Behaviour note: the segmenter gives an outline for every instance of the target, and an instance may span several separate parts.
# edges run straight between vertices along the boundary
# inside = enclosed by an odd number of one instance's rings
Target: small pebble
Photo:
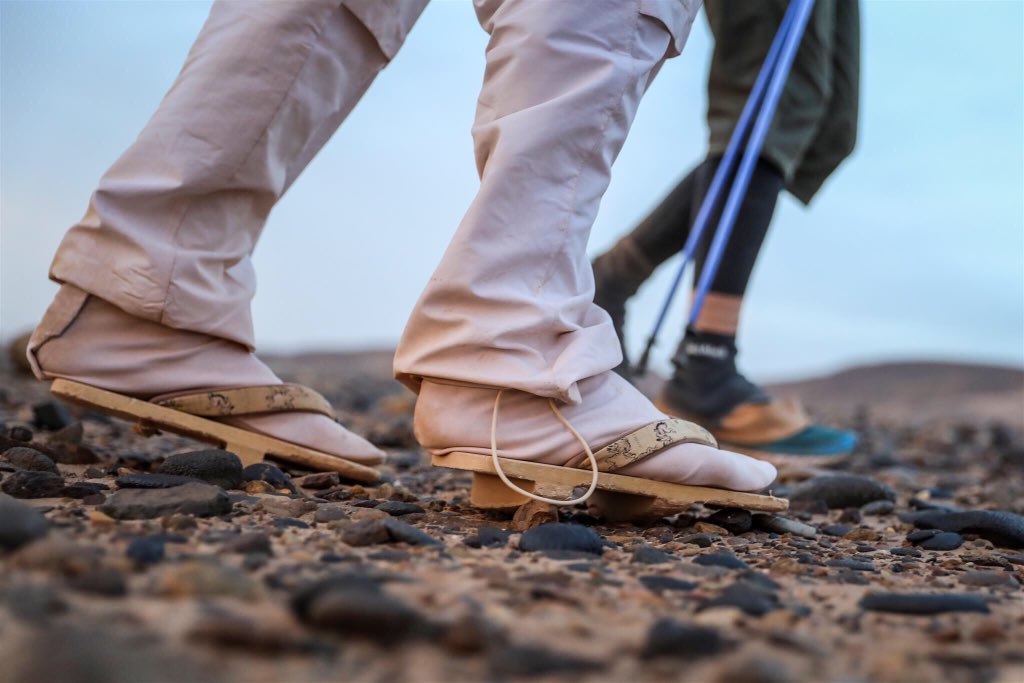
[[[698,565],[707,566],[723,567],[729,569],[749,569],[749,565],[741,559],[730,553],[723,551],[699,555],[694,558],[693,562]]]
[[[963,538],[959,534],[951,532],[941,532],[929,538],[924,539],[917,544],[920,548],[928,550],[943,551],[953,550],[959,548],[963,543]]]
[[[227,451],[216,449],[201,450],[175,454],[167,457],[158,469],[161,474],[168,474],[195,478],[226,489],[240,488],[242,481],[242,464],[238,456]]]
[[[728,641],[716,629],[705,626],[686,624],[670,618],[662,618],[654,622],[648,631],[646,640],[641,656],[646,659],[658,657],[670,657],[688,660],[717,655],[727,649]]]
[[[550,523],[534,527],[523,533],[519,542],[519,549],[525,552],[540,551],[574,551],[596,555],[602,554],[604,547],[604,540],[590,528],[579,525],[560,523]]]

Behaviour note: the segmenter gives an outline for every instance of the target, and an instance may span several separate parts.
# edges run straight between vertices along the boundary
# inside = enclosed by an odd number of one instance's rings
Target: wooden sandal
[[[236,454],[244,465],[260,462],[267,456],[318,471],[334,471],[349,479],[372,484],[380,479],[377,469],[333,455],[206,418],[212,417],[295,411],[312,412],[334,417],[330,404],[316,392],[300,385],[286,384],[170,394],[146,401],[65,379],[57,379],[51,384],[50,391],[59,398],[96,409],[102,412],[135,422],[138,432],[147,435],[157,434],[162,430],[179,434],[212,444]]]
[[[672,445],[687,443],[698,443],[718,447],[714,437],[700,426],[680,419],[670,418],[651,423],[613,442],[595,453],[561,415],[552,402],[551,406],[555,414],[583,444],[585,452],[562,466],[498,457],[495,440],[497,411],[501,391],[495,402],[491,456],[461,451],[432,455],[432,465],[474,472],[470,500],[474,506],[485,509],[512,509],[529,503],[531,499],[556,505],[566,505],[584,501],[596,490],[614,493],[624,503],[637,510],[650,507],[684,509],[694,503],[769,512],[781,512],[788,509],[788,501],[777,497],[708,487],[684,485],[613,473],[618,469],[643,459]],[[575,488],[590,486],[586,495],[569,501]]]

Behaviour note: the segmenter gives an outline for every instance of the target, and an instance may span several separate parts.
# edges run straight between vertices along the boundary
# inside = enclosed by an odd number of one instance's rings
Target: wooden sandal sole
[[[601,472],[598,478],[597,489],[618,494],[620,498],[631,497],[638,503],[658,503],[659,507],[682,509],[696,503],[766,512],[785,512],[789,506],[788,500],[771,496],[706,487],[683,485],[612,473]],[[528,498],[513,491],[497,476],[491,457],[467,452],[454,452],[442,455],[432,455],[433,466],[474,472],[470,501],[474,506],[484,509],[512,509],[529,502]],[[570,498],[575,487],[588,487],[593,479],[590,471],[505,458],[500,458],[501,468],[513,483],[527,491],[548,497]]]
[[[374,468],[268,436],[247,431],[243,429],[161,406],[152,403],[69,380],[57,379],[50,386],[51,393],[62,399],[96,409],[104,413],[135,422],[141,434],[155,434],[162,430],[193,438],[219,447],[236,454],[245,466],[263,461],[266,456],[317,471],[334,471],[349,479],[370,484],[379,480],[379,472]]]

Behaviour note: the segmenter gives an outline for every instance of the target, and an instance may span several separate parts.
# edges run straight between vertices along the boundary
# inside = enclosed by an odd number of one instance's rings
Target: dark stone
[[[839,559],[829,560],[825,562],[825,566],[843,568],[856,571],[871,572],[875,571],[874,565],[870,562],[860,561],[849,558],[843,558]]]
[[[128,545],[125,552],[126,556],[133,561],[137,567],[143,567],[159,563],[165,558],[165,537],[162,535],[149,535],[133,539]]]
[[[1012,548],[1024,548],[1024,516],[1002,511],[977,510],[958,512],[926,511],[915,515],[914,524],[922,529],[938,529],[942,531],[975,534],[990,541],[997,546]]]
[[[381,520],[392,541],[398,543],[406,543],[410,545],[429,546],[442,546],[442,542],[432,537],[416,527],[392,518]]]
[[[192,477],[168,474],[148,473],[123,475],[115,480],[115,484],[120,488],[162,489],[175,487],[190,483],[201,483],[201,480]]]
[[[700,611],[716,607],[733,607],[739,609],[748,615],[758,617],[781,608],[778,596],[771,590],[753,581],[741,580],[727,587],[717,596],[703,603],[700,607]]]
[[[313,627],[328,630],[349,637],[369,640],[384,645],[392,645],[423,634],[428,630],[429,623],[421,614],[404,603],[376,589],[370,590],[355,587],[350,589],[336,588],[325,590],[311,597],[300,615],[304,622]]]
[[[811,478],[796,487],[790,493],[790,501],[822,501],[829,509],[840,509],[861,506],[879,500],[895,501],[895,492],[888,486],[870,477],[848,474],[833,474]]]
[[[242,554],[257,553],[261,553],[267,555],[273,555],[273,550],[270,537],[266,534],[259,532],[248,532],[240,535],[226,542],[223,547],[225,552]]]
[[[6,476],[0,488],[3,492],[15,497],[27,499],[59,497],[64,487],[64,483],[62,477],[51,472],[33,471],[19,471]]]
[[[377,505],[376,509],[383,511],[394,517],[398,517],[410,514],[421,513],[425,512],[424,508],[416,504],[402,501],[389,500]]]
[[[0,494],[0,548],[7,550],[13,550],[47,534],[48,530],[48,522],[38,510],[7,495]]]
[[[340,537],[345,544],[356,547],[366,546],[391,542],[391,537],[381,519],[371,519],[352,523],[342,530]]]
[[[843,537],[853,529],[849,526],[844,524],[830,524],[820,528],[820,530],[823,534],[834,537]]]
[[[918,545],[919,547],[927,550],[942,551],[954,550],[960,547],[963,543],[963,538],[959,534],[952,532],[942,532],[922,541]]]
[[[175,454],[165,459],[159,469],[159,473],[193,477],[214,485],[227,489],[239,488],[242,483],[242,465],[238,456],[227,451],[216,449],[208,449],[197,451]]]
[[[371,592],[375,593],[380,592],[382,583],[387,579],[381,574],[358,571],[332,574],[311,582],[303,583],[292,595],[290,601],[291,609],[301,621],[308,621],[312,604],[320,596],[329,592],[336,591]]]
[[[527,552],[536,551],[573,551],[595,555],[602,554],[605,544],[604,539],[591,529],[580,525],[560,523],[550,523],[534,527],[523,533],[520,539],[519,546],[520,550]]]
[[[1,457],[5,461],[22,470],[48,472],[55,474],[59,474],[59,470],[53,460],[46,455],[33,448],[27,447],[16,447],[5,450]]]
[[[678,542],[696,545],[702,548],[710,547],[712,544],[721,539],[718,535],[707,533],[696,533],[681,537]]]
[[[919,550],[912,548],[895,547],[889,549],[890,554],[898,556],[911,557],[921,558],[922,554]]]
[[[106,484],[99,482],[83,482],[79,481],[66,485],[61,491],[61,496],[64,497],[83,500],[90,496],[110,489]]]
[[[31,429],[20,425],[12,426],[8,431],[8,435],[11,440],[16,442],[27,443],[32,441],[34,435]]]
[[[684,580],[669,576],[661,575],[644,575],[637,578],[641,584],[649,590],[656,593],[667,591],[688,591],[696,589],[699,585],[698,583]]]
[[[106,495],[99,493],[93,493],[86,496],[81,499],[84,505],[95,506],[101,505],[106,499]]]
[[[859,605],[863,610],[915,615],[931,615],[949,612],[974,612],[989,613],[989,607],[983,598],[977,595],[952,593],[942,594],[910,593],[875,593],[866,595],[861,600]]]
[[[218,487],[201,483],[191,483],[168,489],[122,489],[111,495],[99,509],[114,519],[147,519],[179,513],[203,517],[226,514],[231,511],[231,503],[226,493]]]
[[[464,544],[472,548],[491,547],[502,547],[506,545],[511,534],[511,532],[488,526],[478,528],[476,535],[467,536],[464,540]]]
[[[263,481],[269,484],[276,489],[286,489],[293,493],[297,493],[297,489],[289,476],[276,466],[270,463],[263,462],[249,465],[242,470],[243,481]]]
[[[749,511],[736,508],[726,508],[717,511],[705,520],[710,523],[723,528],[735,535],[741,534],[751,530],[753,523],[753,516]]]
[[[299,487],[316,490],[326,489],[338,486],[341,480],[338,472],[322,472],[308,475],[297,480],[295,482]]]
[[[874,501],[865,505],[861,509],[861,513],[866,516],[880,516],[890,514],[895,510],[895,503],[892,501],[883,499]]]
[[[632,556],[632,562],[642,564],[661,564],[674,562],[677,559],[670,554],[658,548],[644,544],[634,550]]]
[[[910,532],[905,538],[912,543],[916,544],[933,537],[941,533],[937,530],[931,529],[925,530],[918,530]]]
[[[124,576],[118,571],[107,568],[96,568],[81,575],[71,578],[68,582],[69,587],[76,591],[95,594],[110,597],[120,597],[127,594],[127,585]]]
[[[600,670],[604,668],[603,663],[532,645],[502,645],[491,649],[489,657],[489,664],[491,675],[495,680],[503,680],[509,677],[535,678],[557,674],[581,674]]]
[[[442,543],[415,527],[395,519],[389,517],[384,519],[374,519],[359,521],[348,526],[341,532],[341,540],[345,543],[352,546],[365,546],[391,542],[435,546],[442,545]]]
[[[694,564],[705,566],[712,566],[721,567],[729,569],[749,569],[748,563],[728,552],[720,551],[712,553],[699,555],[693,559]]]
[[[716,629],[697,625],[685,624],[669,618],[660,618],[652,625],[648,632],[645,645],[641,656],[646,659],[657,657],[677,657],[683,659],[692,659],[719,654],[728,647],[728,642]]]
[[[67,408],[61,403],[54,401],[48,401],[33,406],[33,425],[38,429],[53,431],[62,429],[70,424],[72,420]]]

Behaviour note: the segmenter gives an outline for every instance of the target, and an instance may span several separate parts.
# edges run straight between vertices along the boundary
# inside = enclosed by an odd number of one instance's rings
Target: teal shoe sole
[[[749,455],[756,458],[768,461],[777,466],[798,467],[834,467],[845,463],[858,443],[858,436],[853,432],[816,425],[812,425],[796,435],[770,443],[754,445],[740,445],[723,442],[721,447]]]
[[[767,453],[776,453],[797,456],[838,456],[849,455],[854,449],[858,442],[857,436],[854,432],[818,425],[812,425],[795,435],[775,442],[753,445],[749,447]]]

